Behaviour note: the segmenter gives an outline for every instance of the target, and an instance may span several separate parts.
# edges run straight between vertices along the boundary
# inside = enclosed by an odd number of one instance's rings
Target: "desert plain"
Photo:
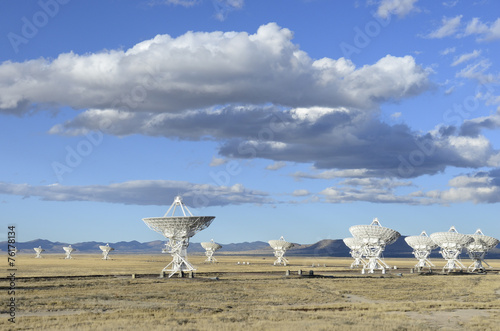
[[[190,256],[189,260],[197,268],[193,278],[183,277],[159,278],[160,272],[172,259],[167,255],[127,255],[111,254],[111,260],[102,260],[100,255],[73,254],[73,259],[64,259],[64,254],[46,254],[40,259],[35,259],[33,254],[17,254],[16,259],[15,298],[16,304],[15,323],[9,322],[9,280],[7,270],[2,278],[0,329],[7,330],[291,330],[498,330],[500,323],[500,260],[486,260],[493,268],[484,273],[441,273],[445,261],[441,259],[431,260],[436,266],[431,273],[412,273],[411,269],[417,261],[410,259],[384,259],[393,268],[385,274],[379,272],[362,275],[359,269],[349,269],[352,259],[327,257],[288,257],[290,264],[286,266],[273,266],[273,256],[215,256],[219,262],[212,264],[204,263],[205,256]],[[464,258],[463,263],[467,266],[471,262]]]

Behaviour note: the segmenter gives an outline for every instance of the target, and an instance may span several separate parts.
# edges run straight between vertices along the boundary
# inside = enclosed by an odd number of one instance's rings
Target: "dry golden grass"
[[[286,329],[309,330],[458,330],[496,330],[500,321],[500,261],[489,261],[496,271],[487,274],[439,275],[425,275],[410,274],[408,269],[415,264],[415,260],[393,259],[385,260],[391,265],[397,265],[399,269],[383,275],[362,276],[358,270],[348,270],[351,259],[329,258],[302,258],[290,257],[291,266],[272,266],[273,257],[243,257],[217,256],[218,264],[204,264],[202,256],[192,256],[189,260],[198,267],[195,279],[173,277],[169,279],[162,279],[144,274],[157,274],[171,259],[165,255],[113,255],[113,260],[103,261],[96,255],[75,255],[73,260],[64,260],[61,255],[45,255],[45,259],[35,259],[31,256],[18,256],[16,291],[17,310],[15,328],[7,320],[6,314],[2,314],[0,329],[39,330],[130,330],[138,328],[145,330],[278,330]],[[327,277],[299,277],[295,274],[299,269]],[[84,276],[89,275],[110,275],[106,277],[67,277],[57,278],[53,276]],[[1,289],[2,302],[8,301],[7,290]],[[445,262],[435,260],[436,267],[441,267]],[[285,277],[285,270],[292,270],[292,276]],[[237,266],[238,261],[251,263]],[[139,278],[132,279],[133,272]]]

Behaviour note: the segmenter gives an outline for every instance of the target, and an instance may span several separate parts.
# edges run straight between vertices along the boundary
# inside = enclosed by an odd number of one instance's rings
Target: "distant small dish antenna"
[[[187,207],[182,201],[182,197],[176,196],[171,206],[163,217],[144,218],[143,220],[149,228],[165,236],[168,240],[166,247],[163,251],[172,254],[173,260],[162,270],[162,274],[166,271],[170,272],[168,278],[178,272],[197,270],[187,261],[187,248],[189,245],[189,238],[193,236],[198,232],[208,227],[216,216],[193,216]],[[175,212],[178,207],[182,212],[183,216],[175,216]],[[187,210],[189,216],[185,215]]]
[[[363,258],[363,244],[361,240],[353,237],[349,237],[351,238],[344,238],[343,240],[346,245],[350,250],[350,254],[354,259],[354,260],[350,267],[351,269],[361,267],[365,267],[367,263],[366,262]]]
[[[450,272],[465,269],[465,267],[458,258],[464,248],[470,243],[475,240],[471,236],[459,233],[453,225],[448,232],[440,232],[431,234],[430,237],[440,248],[440,252],[442,256],[447,262],[443,268],[443,272],[447,271]]]
[[[289,262],[284,256],[284,255],[286,251],[294,246],[294,244],[286,241],[285,240],[283,236],[281,236],[279,240],[271,240],[268,242],[270,246],[274,249],[274,255],[277,259],[274,261],[274,265],[282,265],[282,263],[285,267]]]
[[[72,252],[76,250],[77,249],[75,249],[70,245],[66,247],[63,247],[63,251],[64,250],[66,255],[65,258],[66,259],[72,259],[71,254]]]
[[[210,242],[202,242],[201,245],[205,250],[205,254],[207,258],[204,262],[213,263],[217,261],[213,256],[214,252],[222,248],[223,247],[219,244],[215,243],[213,239],[212,238]]]
[[[370,225],[358,225],[350,227],[349,230],[354,238],[358,239],[362,244],[362,255],[368,259],[368,262],[363,266],[362,273],[363,274],[367,271],[374,274],[374,270],[379,269],[384,273],[390,268],[382,259],[382,254],[386,246],[393,243],[400,237],[400,233],[389,228],[383,227],[381,225],[377,218],[375,218]]]
[[[497,246],[500,241],[498,239],[488,236],[484,235],[479,228],[475,233],[469,236],[474,240],[467,244],[466,247],[469,256],[474,262],[468,267],[468,271],[472,272],[477,271],[485,271],[483,264],[484,263],[490,268],[492,268],[484,259],[487,252]]]
[[[99,247],[102,252],[103,258],[101,259],[105,260],[108,260],[109,258],[109,253],[115,249],[111,247],[110,248],[109,243],[105,244],[107,245],[103,245],[99,246]]]
[[[416,236],[409,236],[405,238],[406,243],[413,249],[413,254],[418,261],[415,267],[418,271],[422,271],[423,268],[427,267],[431,268],[435,266],[428,258],[431,253],[433,249],[437,248],[438,246],[427,234],[424,230],[420,235]]]
[[[35,247],[34,249],[36,254],[35,258],[42,258],[41,253],[46,250],[43,249],[43,247],[42,249],[40,245],[39,247]]]

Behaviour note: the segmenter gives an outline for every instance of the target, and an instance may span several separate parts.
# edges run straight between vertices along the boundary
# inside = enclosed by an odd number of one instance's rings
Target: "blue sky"
[[[181,195],[195,214],[217,216],[212,225],[192,238],[198,242],[212,239],[221,243],[277,239],[281,236],[290,241],[304,243],[348,237],[350,225],[369,224],[373,218],[405,235],[446,231],[454,224],[459,232],[472,233],[479,227],[487,235],[500,237],[498,205],[500,198],[500,65],[500,4],[495,1],[438,1],[399,0],[339,1],[315,0],[193,0],[97,1],[43,0],[36,1],[4,1],[0,3],[0,152],[0,215],[5,224],[16,224],[20,242],[40,238],[74,243],[84,241],[146,241],[162,239],[140,220],[145,217],[163,216],[176,195]]]

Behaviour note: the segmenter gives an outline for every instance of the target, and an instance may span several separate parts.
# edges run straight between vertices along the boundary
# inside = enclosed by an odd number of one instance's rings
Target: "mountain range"
[[[315,256],[350,257],[349,249],[341,239],[325,239],[312,244],[297,244],[286,252],[287,256]],[[148,242],[141,243],[137,241],[122,241],[109,244],[114,250],[112,254],[156,254],[161,253],[166,241],[157,240]],[[222,248],[215,254],[226,255],[272,255],[273,251],[267,242],[260,241],[250,242],[222,244]],[[42,239],[32,240],[32,241],[15,243],[19,253],[27,253],[34,254],[33,248],[41,246],[45,251],[45,253],[57,253],[64,254],[63,247],[68,246],[68,243],[56,242]],[[409,258],[413,258],[412,249],[407,244],[402,235],[397,241],[392,244],[387,246],[384,252],[384,257]],[[92,241],[71,244],[76,249],[75,253],[93,254],[92,253],[100,254],[99,245],[107,245],[103,242],[99,242]],[[203,254],[204,250],[199,243],[191,242],[188,248],[188,254]],[[487,253],[487,259],[500,259],[500,249],[498,246]],[[439,249],[432,251],[431,257],[436,258],[440,258]],[[6,251],[8,243],[5,241],[0,243],[0,250]],[[461,257],[467,257],[464,252]]]

